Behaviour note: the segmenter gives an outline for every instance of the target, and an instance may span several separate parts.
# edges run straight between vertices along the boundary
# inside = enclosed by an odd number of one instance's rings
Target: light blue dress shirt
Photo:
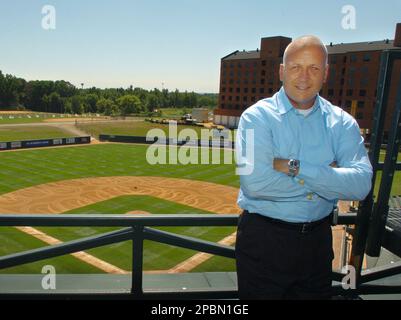
[[[329,215],[338,200],[363,200],[371,189],[372,169],[357,122],[351,115],[318,95],[311,112],[305,116],[292,106],[283,88],[272,97],[261,100],[244,111],[240,119],[236,138],[237,166],[248,165],[251,173],[240,175],[240,190],[238,198],[238,205],[245,210],[289,222],[309,222],[319,220]],[[273,158],[301,160],[299,174],[294,178],[273,169]],[[245,152],[248,143],[253,143],[247,140],[248,129],[253,130],[254,139],[253,152]],[[330,166],[333,161],[337,162],[338,169]]]

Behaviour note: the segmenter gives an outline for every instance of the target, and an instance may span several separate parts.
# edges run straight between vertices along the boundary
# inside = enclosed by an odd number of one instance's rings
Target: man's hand
[[[289,173],[288,166],[289,159],[284,159],[274,158],[273,162],[273,166],[274,170],[281,172],[285,174],[287,174]],[[299,172],[295,173],[298,174],[298,173]]]

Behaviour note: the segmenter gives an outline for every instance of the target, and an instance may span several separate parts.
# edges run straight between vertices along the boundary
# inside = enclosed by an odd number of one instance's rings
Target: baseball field
[[[127,144],[113,144],[106,143],[83,146],[50,148],[4,152],[0,153],[0,212],[5,213],[43,213],[68,214],[75,213],[140,214],[179,214],[194,213],[213,214],[240,213],[235,202],[238,190],[239,181],[234,172],[235,164],[183,165],[150,165],[146,160],[146,153],[148,146]],[[59,273],[126,273],[131,271],[132,255],[131,242],[120,243],[65,256],[2,270],[1,273],[40,273],[43,265],[53,265]],[[148,272],[211,271],[235,271],[234,261],[230,259],[215,257],[183,249],[146,241],[144,251],[144,270]],[[69,227],[57,228],[2,227],[0,233],[0,256],[114,230],[113,228],[73,228]],[[170,227],[161,229],[206,240],[228,244],[234,244],[235,227]],[[19,127],[18,130],[11,130],[0,132],[0,140],[5,141],[60,136],[60,132],[43,127],[43,130]]]
[[[124,214],[131,215],[154,214],[224,214],[241,212],[236,203],[239,184],[239,179],[235,172],[235,164],[200,164],[150,165],[146,159],[147,145],[108,143],[94,143],[86,145],[0,152],[0,213],[27,214],[31,213],[54,214]],[[123,274],[131,271],[132,255],[131,242],[127,241],[82,252],[1,270],[0,273],[22,273],[39,274],[44,265],[53,265],[58,273],[108,273]],[[218,257],[148,241],[144,243],[144,272],[178,272],[235,271],[235,260]],[[0,227],[0,256],[6,255],[110,231],[116,228],[72,227],[49,228],[11,227]],[[76,129],[96,137],[100,134],[144,135],[153,125],[142,121],[135,122],[82,123],[70,131],[67,125],[53,126],[20,126],[10,127],[0,126],[0,141],[63,137],[71,137]],[[166,227],[159,229],[233,246],[235,240],[235,227]],[[397,172],[391,194],[401,194],[401,177]],[[341,236],[335,237],[335,245],[340,249]],[[343,231],[337,229],[339,235]]]

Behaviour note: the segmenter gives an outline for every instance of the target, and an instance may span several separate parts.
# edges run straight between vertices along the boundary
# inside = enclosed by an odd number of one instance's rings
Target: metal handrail
[[[151,228],[149,227],[176,226],[236,226],[238,221],[238,214],[213,215],[209,214],[180,214],[137,216],[133,216],[109,214],[77,214],[59,215],[37,214],[0,214],[0,226],[12,226],[73,227],[126,227],[119,230],[45,247],[0,257],[0,269],[42,260],[71,253],[129,240],[133,240],[132,257],[132,284],[130,293],[122,294],[110,293],[110,296],[140,299],[167,298],[167,299],[176,298],[188,299],[197,298],[238,298],[237,290],[223,288],[219,290],[189,290],[185,292],[144,292],[142,287],[143,281],[143,241],[148,240],[217,255],[229,258],[235,258],[235,248],[191,237],[176,234]],[[377,275],[371,272],[364,274],[363,278],[366,282],[386,276],[390,274],[400,273],[398,265],[393,268],[379,271]],[[338,224],[350,225],[355,223],[356,213],[347,213],[339,215]],[[337,271],[333,271],[333,280],[341,282],[341,279],[347,274]],[[42,294],[36,293],[35,297],[42,297],[49,298],[50,294]],[[81,293],[69,295],[75,297],[86,296]],[[387,290],[396,290],[386,287],[381,287],[384,293]],[[23,297],[19,294],[10,294],[9,296]],[[61,297],[66,294],[52,294]]]

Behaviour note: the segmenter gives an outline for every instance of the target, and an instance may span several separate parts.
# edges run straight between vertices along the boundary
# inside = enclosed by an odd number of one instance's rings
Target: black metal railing
[[[87,215],[75,214],[63,215],[1,214],[0,219],[0,227],[10,226],[55,227],[123,227],[122,229],[93,236],[0,257],[0,269],[8,268],[93,248],[129,240],[133,241],[132,256],[131,292],[123,293],[85,293],[64,294],[60,293],[0,294],[0,298],[18,297],[23,298],[88,298],[149,299],[237,299],[238,295],[236,288],[225,289],[193,290],[181,291],[149,292],[143,291],[143,246],[144,240],[148,240],[234,259],[235,255],[234,247],[159,230],[151,227],[182,226],[201,226],[205,227],[216,226],[236,226],[238,221],[238,215],[234,214],[214,215],[203,214],[131,216],[109,214]],[[333,288],[336,295],[351,295],[367,293],[401,293],[401,287],[391,286],[375,286],[364,283],[401,273],[401,262],[391,265],[363,272],[361,276],[361,282],[356,290],[345,290],[339,285]],[[356,214],[348,213],[339,215],[338,224],[351,225],[355,223]],[[333,280],[341,283],[346,274],[338,271],[333,271]]]

